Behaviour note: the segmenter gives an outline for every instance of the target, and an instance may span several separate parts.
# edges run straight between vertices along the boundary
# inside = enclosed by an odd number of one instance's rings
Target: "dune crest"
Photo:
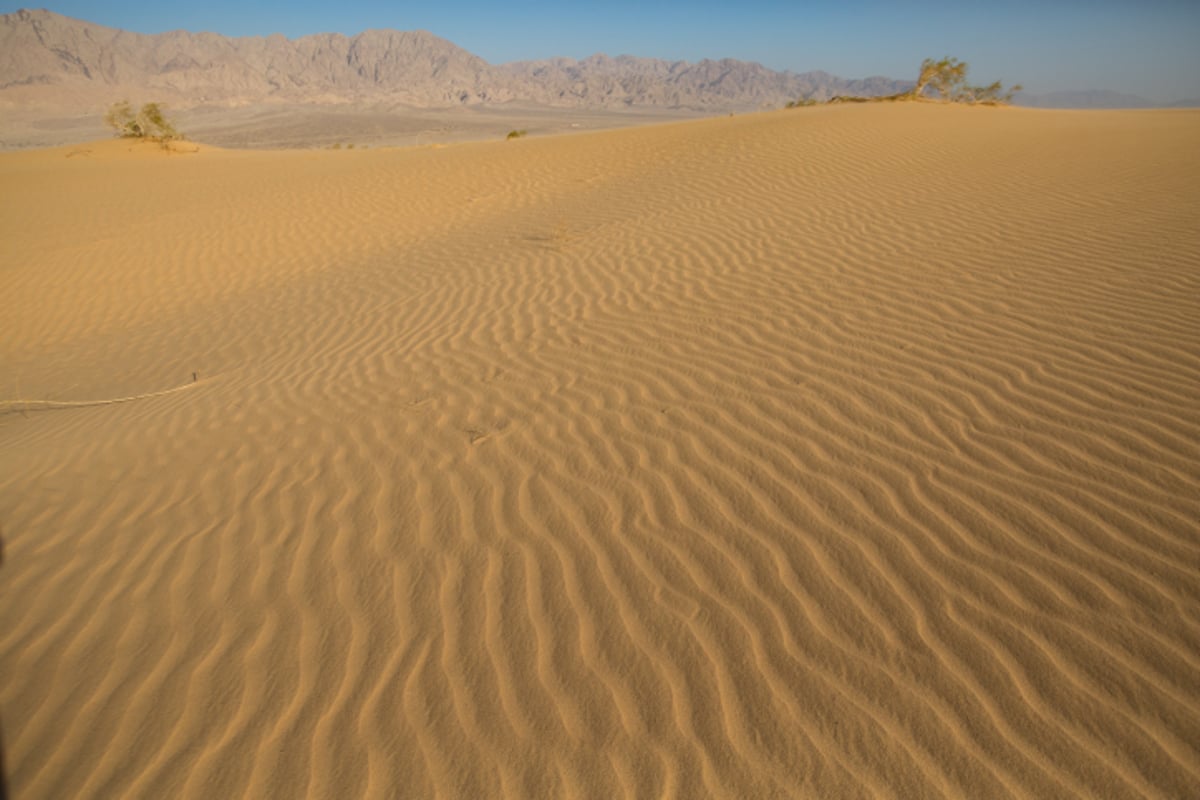
[[[1200,112],[1050,112],[893,105],[810,109],[582,135],[401,150],[132,153],[116,142],[0,156],[0,397],[65,403],[156,394],[200,378],[193,388],[118,404],[50,409],[0,407],[0,712],[14,797],[1186,797],[1200,782],[1200,159]]]

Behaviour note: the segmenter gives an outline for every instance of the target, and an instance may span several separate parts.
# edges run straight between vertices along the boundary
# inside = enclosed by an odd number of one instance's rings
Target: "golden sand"
[[[1200,777],[1200,112],[1043,112],[925,105],[809,109],[582,135],[401,150],[171,153],[118,141],[0,156],[0,697],[9,785],[15,798],[772,797],[1193,797]]]

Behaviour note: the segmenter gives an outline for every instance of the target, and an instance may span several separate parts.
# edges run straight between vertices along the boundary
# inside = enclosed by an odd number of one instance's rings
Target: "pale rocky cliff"
[[[119,98],[154,99],[182,107],[210,104],[240,105],[267,102],[344,102],[382,100],[423,107],[481,104],[518,100],[558,106],[609,108],[645,107],[732,110],[784,104],[799,97],[824,98],[834,94],[883,94],[897,91],[905,83],[881,78],[853,82],[820,72],[800,74],[772,71],[758,64],[730,60],[690,62],[598,55],[582,60],[559,58],[494,66],[450,42],[424,31],[371,30],[349,37],[338,34],[318,34],[291,40],[281,36],[229,38],[217,34],[176,31],[154,35],[130,33],[40,10],[23,10],[0,17],[0,104],[9,107],[101,106]]]

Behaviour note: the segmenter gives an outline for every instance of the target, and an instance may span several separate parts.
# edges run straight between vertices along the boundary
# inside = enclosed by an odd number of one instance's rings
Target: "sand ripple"
[[[917,107],[817,109],[587,135],[404,151],[157,154],[104,144],[69,160],[62,151],[0,155],[0,219],[5,234],[2,397],[66,402],[154,393],[200,377],[193,389],[112,406],[0,410],[0,516],[6,561],[0,573],[0,696],[10,783],[16,797],[1189,797],[1200,782],[1200,202],[1195,112],[1048,112]]]

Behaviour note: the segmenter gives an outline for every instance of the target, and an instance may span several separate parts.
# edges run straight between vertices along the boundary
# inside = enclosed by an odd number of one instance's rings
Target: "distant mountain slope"
[[[886,94],[910,84],[883,78],[851,81],[821,72],[800,74],[773,71],[755,63],[727,60],[693,63],[598,55],[579,61],[561,58],[496,66],[426,31],[371,30],[349,37],[338,34],[320,34],[289,40],[281,36],[228,38],[217,34],[176,31],[151,36],[127,32],[39,10],[0,15],[0,101],[8,105],[99,105],[120,97],[151,97],[183,106],[213,103],[252,103],[270,100],[310,102],[384,99],[423,107],[522,100],[555,105],[605,107],[747,108],[781,104],[802,96],[823,99],[835,94]]]
[[[273,96],[283,99],[353,98],[384,91],[396,99],[427,103],[446,103],[483,95],[495,71],[483,60],[428,32],[368,31],[349,38],[338,34],[319,34],[290,41],[282,36],[230,38],[210,33],[171,32],[155,35],[129,33],[43,11],[21,11],[0,17],[0,92],[39,87],[44,97],[74,97],[84,94],[104,99],[124,92],[146,92],[168,99],[197,102],[261,100]]]
[[[823,100],[837,94],[870,96],[894,93],[912,84],[880,77],[863,80],[849,80],[818,71],[800,74],[774,71],[756,63],[731,60],[705,60],[695,63],[623,56],[614,58],[599,54],[580,61],[562,58],[511,63],[497,68],[500,72],[515,78],[523,97],[541,102],[607,106],[618,105],[642,105],[666,107],[750,106],[779,105],[805,96]]]
[[[651,108],[725,111],[777,106],[801,98],[827,99],[834,95],[872,96],[896,93],[912,86],[912,82],[879,77],[852,81],[822,72],[776,72],[756,63],[727,59],[690,62],[598,54],[582,60],[558,58],[493,65],[448,41],[424,31],[369,30],[353,36],[317,34],[289,40],[281,35],[231,38],[212,33],[171,32],[154,35],[127,32],[41,10],[23,10],[0,16],[0,108],[93,110],[121,98],[164,101],[176,106],[383,101],[427,108],[519,101],[574,108]],[[1102,90],[1017,95],[1018,105],[1061,108],[1139,108],[1154,105],[1138,96]]]
[[[1082,90],[1078,91],[1061,91],[1042,94],[1018,93],[1014,99],[1014,104],[1030,107],[1068,109],[1101,109],[1146,108],[1154,107],[1154,103],[1136,95],[1107,90]]]

